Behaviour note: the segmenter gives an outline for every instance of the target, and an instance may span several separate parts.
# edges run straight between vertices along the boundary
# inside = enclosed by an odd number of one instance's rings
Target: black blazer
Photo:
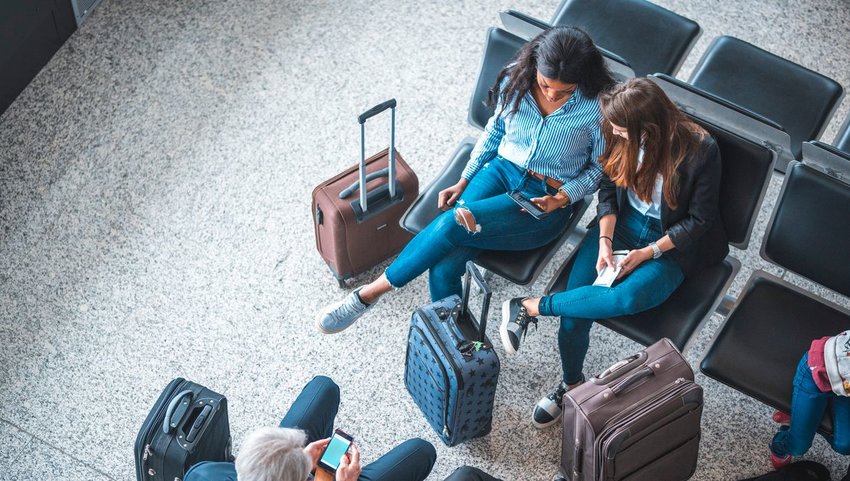
[[[661,207],[661,220],[662,228],[676,247],[664,253],[669,256],[680,265],[686,277],[692,276],[708,265],[716,264],[725,258],[729,251],[728,241],[719,210],[721,174],[721,160],[718,146],[711,136],[706,136],[697,151],[682,162],[678,169],[679,185],[676,209],[671,210],[662,196]],[[598,194],[597,221],[606,215],[616,214],[629,203],[626,189],[617,187],[606,175],[602,178]]]

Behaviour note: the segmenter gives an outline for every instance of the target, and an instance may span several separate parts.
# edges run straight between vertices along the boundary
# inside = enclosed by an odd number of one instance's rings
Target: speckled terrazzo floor
[[[475,464],[507,480],[545,480],[554,472],[559,456],[559,430],[534,431],[528,420],[530,407],[558,376],[554,321],[532,335],[517,358],[504,359],[492,435],[452,449],[440,445],[403,389],[402,376],[407,316],[427,298],[425,277],[386,299],[353,329],[335,337],[319,336],[311,325],[315,308],[343,295],[315,251],[309,209],[312,186],[355,161],[358,154],[356,113],[391,96],[399,100],[397,144],[424,182],[430,181],[460,139],[477,133],[466,124],[466,106],[478,66],[486,27],[497,24],[497,11],[513,7],[547,19],[557,7],[556,0],[534,0],[520,5],[500,0],[431,3],[383,0],[362,2],[256,0],[251,2],[105,0],[0,119],[0,480],[133,480],[132,444],[139,426],[159,391],[176,375],[190,378],[228,395],[235,443],[255,427],[277,422],[302,385],[315,374],[332,375],[344,393],[338,425],[357,435],[367,462],[407,437],[421,436],[437,444],[439,458],[430,480],[440,480],[461,464]],[[712,38],[721,34],[735,35],[821,72],[850,88],[850,5],[845,1],[662,1],[658,3],[699,22],[705,31],[678,77],[685,79]],[[766,444],[774,429],[766,407],[699,375],[707,395],[700,466],[693,480],[710,481],[752,476],[767,470]],[[592,373],[639,347],[602,328],[594,329],[587,367]],[[774,178],[748,250],[734,253],[745,264],[731,291],[738,292],[753,269],[765,268],[757,249],[782,180]],[[554,270],[553,264],[530,290],[493,279],[496,301],[530,291],[540,293]],[[808,456],[843,474],[847,462],[818,440]],[[697,339],[688,357],[695,365],[721,319],[716,315]],[[368,124],[369,151],[385,146],[386,119]],[[846,98],[823,138],[831,141],[850,104]],[[826,292],[829,298],[847,306],[847,300]]]

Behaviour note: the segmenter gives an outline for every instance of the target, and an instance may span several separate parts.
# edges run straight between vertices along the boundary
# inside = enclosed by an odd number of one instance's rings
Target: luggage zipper
[[[602,474],[603,462],[601,458],[602,450],[604,441],[609,437],[612,432],[638,414],[644,413],[649,411],[656,407],[657,401],[673,393],[686,387],[686,382],[693,384],[693,382],[680,377],[660,391],[648,398],[636,402],[613,417],[606,423],[605,428],[596,438],[594,445],[594,456],[595,460],[594,465],[598,479],[602,479]]]
[[[461,369],[455,364],[454,360],[449,354],[435,329],[432,325],[424,320],[429,318],[422,309],[418,309],[417,311],[420,318],[426,326],[440,349],[455,375],[458,386],[458,399],[464,387],[464,383]],[[446,411],[445,415],[444,430],[444,434],[449,437],[451,436],[448,426],[448,420],[449,416],[448,412],[449,406],[449,390],[447,389],[445,393],[446,398],[445,407]],[[456,408],[461,404],[458,401]],[[452,415],[453,420],[457,415]]]
[[[431,352],[437,362],[437,364],[442,373],[444,384],[444,397],[443,420],[443,435],[449,438],[450,436],[450,432],[448,428],[448,415],[450,395],[449,392],[449,380],[444,366],[437,358],[437,353],[426,339],[423,330],[417,325],[412,326],[418,331],[420,335],[426,342],[424,343]],[[434,334],[432,330],[432,335]]]
[[[464,388],[463,382],[462,371],[455,363],[453,358],[449,354],[442,342],[441,342],[437,332],[429,323],[423,322],[426,326],[436,342],[439,346],[444,356],[450,365],[457,378],[458,384],[458,389],[461,390]],[[425,313],[420,310],[419,314],[421,319],[426,319]]]
[[[159,410],[155,416],[152,425],[153,429],[149,429],[147,441],[143,454],[142,460],[146,461],[151,458],[155,451],[151,446],[157,431],[161,431],[162,422],[165,416],[165,412],[168,404],[167,402],[160,406]],[[166,398],[167,400],[176,393],[182,391],[189,383],[189,381],[183,380],[182,382],[176,385]],[[156,476],[157,472],[153,467],[148,467],[143,464],[141,467],[145,474],[149,476]]]

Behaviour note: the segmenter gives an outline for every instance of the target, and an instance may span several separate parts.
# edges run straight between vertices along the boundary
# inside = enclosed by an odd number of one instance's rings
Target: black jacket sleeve
[[[618,205],[617,190],[616,186],[613,182],[604,172],[599,185],[597,212],[597,220],[598,220],[607,215],[611,214],[618,215]]]
[[[688,211],[686,216],[668,228],[667,232],[676,248],[683,252],[689,250],[702,235],[708,230],[719,215],[719,204],[721,177],[721,162],[719,149],[716,143],[712,140],[704,144],[692,161],[696,161],[694,173],[694,187],[688,203]],[[680,199],[681,203],[686,199]]]

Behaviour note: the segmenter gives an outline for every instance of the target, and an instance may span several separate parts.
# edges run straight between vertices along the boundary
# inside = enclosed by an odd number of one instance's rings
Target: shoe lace
[[[532,323],[534,326],[536,332],[538,324],[538,317],[528,315],[526,308],[521,306],[516,323],[517,322],[522,330],[522,339],[524,339],[527,333],[528,327]]]
[[[556,403],[560,407],[562,403],[563,398],[567,391],[567,387],[565,384],[561,383],[553,392],[548,395],[548,398]]]
[[[335,320],[339,320],[343,318],[348,317],[355,314],[359,312],[359,310],[353,303],[345,302],[338,307],[332,314]]]

